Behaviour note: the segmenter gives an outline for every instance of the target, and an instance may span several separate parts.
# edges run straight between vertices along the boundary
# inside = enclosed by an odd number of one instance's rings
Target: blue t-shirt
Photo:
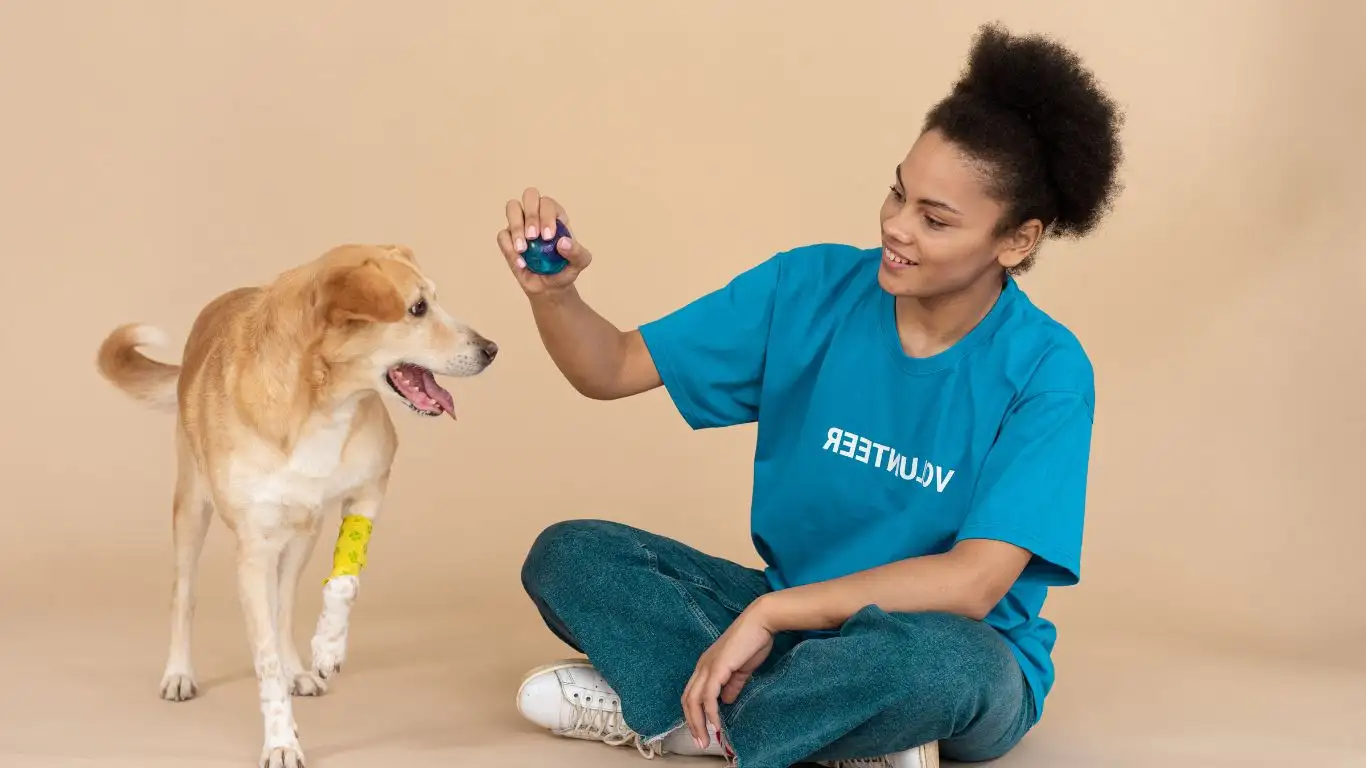
[[[1053,682],[1054,624],[1038,616],[1049,588],[1078,582],[1094,402],[1093,367],[1075,335],[1034,305],[1011,277],[987,316],[951,348],[928,358],[913,358],[903,351],[896,327],[893,298],[876,282],[882,250],[814,244],[781,253],[735,276],[728,284],[640,328],[670,397],[693,430],[757,422],[751,513],[752,539],[774,589],[827,580],[910,557],[944,552],[965,538],[1001,539],[1033,553],[1025,572],[984,621],[1001,633],[1021,664],[1039,713]]]

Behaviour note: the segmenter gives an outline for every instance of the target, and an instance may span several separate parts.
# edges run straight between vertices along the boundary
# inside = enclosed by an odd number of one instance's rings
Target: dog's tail
[[[153,360],[142,354],[138,348],[144,346],[167,346],[171,340],[165,332],[153,326],[140,324],[125,324],[112,331],[100,345],[97,358],[97,367],[102,376],[132,398],[158,410],[174,411],[177,400],[177,385],[181,367]]]

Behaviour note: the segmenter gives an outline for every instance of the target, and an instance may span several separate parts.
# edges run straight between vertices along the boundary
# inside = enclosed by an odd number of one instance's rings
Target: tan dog
[[[380,511],[398,441],[381,397],[392,397],[420,415],[453,414],[451,398],[432,375],[471,376],[482,372],[494,359],[497,346],[451,316],[438,305],[435,285],[422,272],[411,250],[400,246],[341,246],[261,287],[236,289],[207,304],[193,325],[179,366],[152,361],[136,347],[167,342],[163,332],[145,325],[125,325],[112,332],[99,348],[98,369],[108,380],[139,401],[179,412],[176,439],[178,470],[173,506],[175,572],[169,654],[160,691],[165,699],[182,702],[198,694],[190,655],[190,631],[195,602],[195,568],[214,509],[237,538],[236,574],[258,681],[264,728],[263,767],[292,768],[305,764],[289,697],[320,694],[344,661],[350,608],[356,596],[370,528]],[[324,520],[336,509],[344,522],[312,644],[312,668],[305,668],[292,639],[294,598],[301,572],[312,551]]]

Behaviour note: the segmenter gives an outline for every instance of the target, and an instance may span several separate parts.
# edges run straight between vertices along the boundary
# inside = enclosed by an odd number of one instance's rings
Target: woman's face
[[[930,298],[958,292],[982,281],[998,279],[1002,270],[1015,266],[1027,256],[1038,236],[1037,221],[997,238],[995,234],[999,218],[1004,212],[1003,205],[988,194],[984,175],[988,170],[962,153],[936,130],[923,133],[897,168],[896,178],[880,210],[883,256],[879,272],[879,284],[890,294],[919,298]]]

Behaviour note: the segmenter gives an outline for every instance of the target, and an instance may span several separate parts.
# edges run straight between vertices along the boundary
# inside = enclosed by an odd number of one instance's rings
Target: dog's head
[[[497,345],[454,317],[439,302],[435,283],[424,274],[411,248],[395,245],[347,245],[329,251],[316,263],[315,308],[324,329],[318,352],[327,367],[329,384],[334,393],[372,389],[398,400],[417,413],[430,416],[454,415],[451,395],[435,381],[435,375],[472,376],[481,373],[495,360]]]

